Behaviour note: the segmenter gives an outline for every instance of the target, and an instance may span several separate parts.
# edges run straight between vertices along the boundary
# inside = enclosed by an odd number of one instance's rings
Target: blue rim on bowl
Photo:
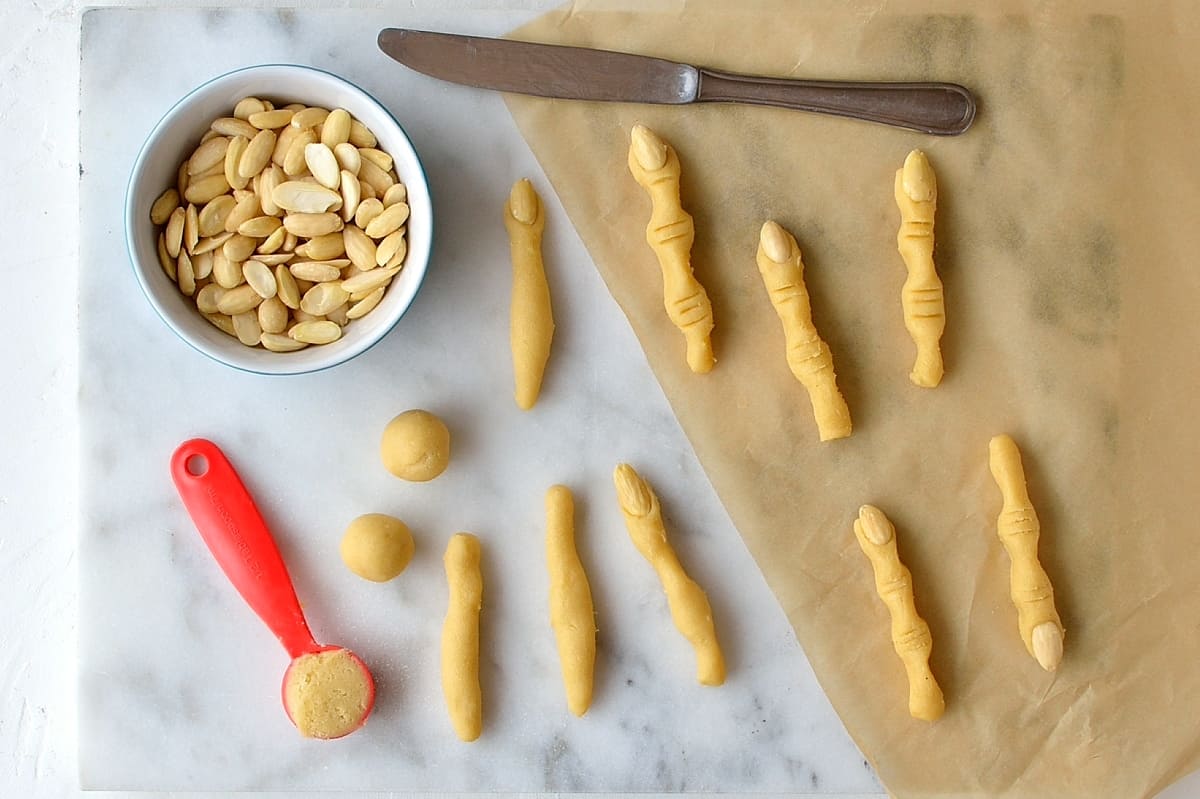
[[[245,372],[266,375],[306,374],[322,371],[355,358],[378,343],[407,312],[422,285],[433,252],[433,207],[425,168],[406,130],[385,105],[359,86],[334,73],[314,67],[292,64],[264,64],[239,68],[207,80],[176,102],[155,124],[135,158],[126,189],[124,220],[126,249],[137,282],[151,307],[177,337],[209,358]],[[226,84],[237,84],[240,79],[261,78],[269,82],[271,71],[315,77],[348,94],[396,128],[410,174],[400,178],[409,187],[409,203],[418,217],[418,206],[424,218],[415,228],[409,224],[409,257],[380,306],[348,328],[346,337],[336,342],[291,353],[273,353],[246,346],[216,329],[195,310],[162,271],[154,252],[156,244],[148,217],[149,204],[171,185],[176,169],[213,115],[187,133],[186,144],[169,155],[171,179],[148,187],[144,185],[149,156],[162,135],[191,111],[193,101]],[[233,91],[238,96],[254,93],[269,97],[291,94],[286,88],[274,91],[264,86],[255,92]],[[371,330],[360,324],[381,313]],[[149,246],[137,239],[148,232]],[[299,97],[295,99],[315,104],[315,99]],[[400,154],[393,152],[400,173]],[[221,107],[232,108],[233,99]]]

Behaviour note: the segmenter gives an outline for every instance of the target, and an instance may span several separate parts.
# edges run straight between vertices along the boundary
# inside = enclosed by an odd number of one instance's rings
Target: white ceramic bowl
[[[414,300],[428,267],[433,235],[432,203],[423,167],[407,134],[387,109],[367,93],[342,78],[314,68],[294,65],[263,65],[240,69],[210,80],[177,102],[152,130],[136,160],[127,189],[125,217],[126,242],[136,276],[148,300],[166,324],[186,343],[219,362],[247,371],[264,374],[300,374],[328,368],[348,360],[370,348],[394,326]],[[392,155],[398,176],[406,186],[411,213],[407,226],[408,248],[404,268],[392,281],[382,301],[372,312],[346,326],[344,337],[335,342],[286,354],[244,346],[209,323],[163,272],[157,258],[157,231],[148,217],[152,203],[164,190],[175,185],[178,166],[192,152],[214,118],[231,115],[234,104],[246,95],[269,99],[278,106],[296,102],[328,108],[344,108],[376,134],[379,148]]]

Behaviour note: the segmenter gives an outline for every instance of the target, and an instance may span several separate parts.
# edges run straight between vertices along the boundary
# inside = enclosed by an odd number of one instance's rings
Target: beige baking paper
[[[1190,2],[1130,3],[898,0],[887,2],[638,3],[579,2],[512,33],[525,39],[632,51],[739,72],[817,78],[958,81],[978,93],[979,120],[964,137],[940,138],[831,117],[737,105],[645,106],[508,98],[511,111],[637,335],[708,475],[786,612],[831,701],[888,789],[897,796],[1139,797],[1151,795],[1200,763],[1200,463],[1200,373],[1195,356],[1200,338],[1200,9]],[[694,375],[685,365],[683,340],[663,312],[660,270],[643,237],[650,204],[627,170],[628,130],[641,121],[674,143],[683,166],[683,203],[696,219],[695,272],[714,300],[717,365],[710,375]],[[1041,552],[1067,631],[1065,660],[1056,675],[1043,672],[1023,648],[1009,594],[1009,561],[994,532],[1000,497],[987,468],[988,440],[1009,431],[1020,444],[1043,529]],[[817,328],[829,344],[855,426],[851,439],[819,444],[808,398],[785,364],[781,330],[754,264],[758,229],[766,218],[782,222],[801,242]],[[928,153],[939,180],[936,259],[946,294],[945,380],[933,391],[909,383],[914,348],[903,326],[899,294],[906,272],[895,246],[894,172],[916,146]],[[863,502],[879,504],[897,524],[901,556],[914,574],[918,607],[934,631],[933,669],[946,692],[947,714],[932,726],[908,717],[903,667],[892,651],[887,615],[850,525]],[[754,625],[754,619],[718,618],[723,625]]]

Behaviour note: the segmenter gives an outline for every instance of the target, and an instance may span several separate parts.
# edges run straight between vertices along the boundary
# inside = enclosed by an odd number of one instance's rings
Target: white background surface
[[[75,540],[77,490],[75,396],[77,368],[75,306],[76,261],[78,44],[80,3],[5,1],[0,7],[0,145],[3,181],[0,191],[0,239],[6,246],[0,307],[0,360],[7,376],[0,425],[0,442],[5,456],[0,464],[0,635],[0,796],[41,798],[77,795],[75,642],[77,614]],[[1194,775],[1161,795],[1166,799],[1200,797],[1200,775]],[[275,3],[263,5],[315,6],[317,2]]]

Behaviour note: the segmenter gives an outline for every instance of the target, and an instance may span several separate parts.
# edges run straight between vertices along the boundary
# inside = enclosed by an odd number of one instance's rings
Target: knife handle
[[[957,84],[930,82],[901,83],[797,80],[747,76],[700,68],[697,101],[736,102],[780,107],[860,119],[937,135],[957,135],[966,131],[973,122],[976,111],[975,99],[967,89]]]

